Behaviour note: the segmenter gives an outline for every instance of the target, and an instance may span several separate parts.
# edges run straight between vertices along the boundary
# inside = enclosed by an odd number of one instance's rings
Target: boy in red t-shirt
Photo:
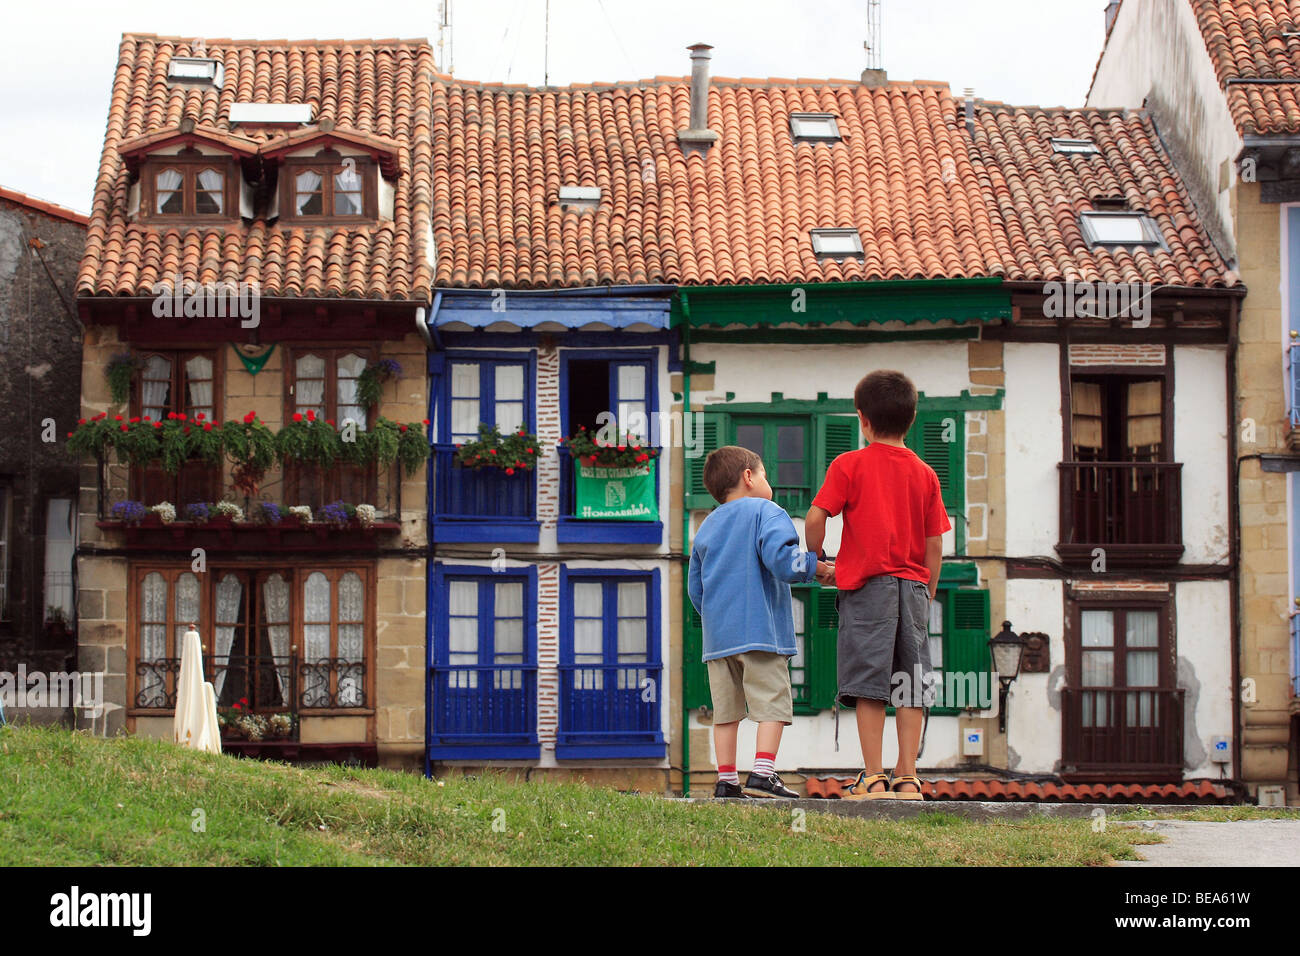
[[[868,447],[839,455],[829,466],[824,482],[806,516],[805,535],[808,550],[821,555],[827,517],[843,513],[843,532],[836,564],[838,628],[838,701],[854,708],[865,767],[843,797],[856,800],[881,798],[922,799],[920,780],[915,775],[926,696],[934,692],[926,684],[931,667],[928,643],[929,608],[940,574],[943,533],[951,529],[936,473],[903,443],[916,415],[917,391],[909,378],[898,371],[876,370],[864,377],[855,388],[854,403]],[[886,702],[895,704],[899,756],[891,775],[884,773],[882,751]]]

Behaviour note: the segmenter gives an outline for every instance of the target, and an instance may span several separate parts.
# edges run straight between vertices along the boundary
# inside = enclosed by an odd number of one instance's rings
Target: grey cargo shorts
[[[869,579],[857,590],[839,592],[837,596],[838,626],[837,654],[838,700],[844,707],[855,707],[857,698],[880,700],[896,706],[911,707],[934,706],[935,689],[931,685],[931,662],[928,635],[930,597],[927,584],[882,574]]]

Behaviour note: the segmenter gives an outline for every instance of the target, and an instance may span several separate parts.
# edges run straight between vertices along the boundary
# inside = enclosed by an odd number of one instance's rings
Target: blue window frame
[[[429,678],[427,692],[429,759],[536,759],[540,752],[537,736],[536,577],[536,568],[493,572],[485,568],[435,564],[430,580]]]
[[[556,755],[558,759],[609,758],[663,758],[665,754],[659,703],[662,693],[659,572],[565,569],[561,573],[560,690]]]
[[[658,349],[603,350],[566,348],[561,351],[560,408],[562,432],[570,436],[581,424],[595,430],[600,426],[596,416],[604,411],[616,415],[620,438],[626,438],[631,424],[633,433],[644,430],[640,437],[648,442],[658,437],[653,431],[653,422],[658,413],[657,394]],[[560,515],[557,525],[557,540],[562,543],[597,542],[659,544],[663,538],[663,526],[661,521],[601,521],[574,517],[574,489],[572,460],[562,460],[560,490]],[[658,496],[662,477],[657,466],[655,491]]]
[[[535,430],[534,352],[496,352],[464,350],[430,355],[432,417],[434,421],[434,479],[430,484],[430,512],[436,541],[507,542],[537,542],[540,525],[536,519],[536,473],[527,471],[509,475],[498,469],[467,470],[454,465],[455,445],[477,439],[479,423],[496,424],[502,431]]]

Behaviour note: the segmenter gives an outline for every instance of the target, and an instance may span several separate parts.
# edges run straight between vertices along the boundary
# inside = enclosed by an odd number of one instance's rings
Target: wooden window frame
[[[203,154],[191,148],[177,154],[150,156],[142,165],[140,173],[141,192],[140,217],[142,221],[165,223],[230,223],[238,220],[240,173],[239,165],[233,156]],[[205,168],[212,168],[222,173],[224,178],[223,209],[222,213],[199,213],[195,211],[195,196],[198,174]],[[160,213],[156,211],[157,175],[169,168],[177,169],[182,174],[183,210],[180,214]]]
[[[1066,663],[1066,687],[1081,688],[1082,666],[1082,612],[1086,610],[1135,611],[1156,611],[1158,615],[1159,642],[1157,646],[1159,670],[1157,689],[1173,689],[1176,685],[1177,670],[1173,595],[1169,592],[1144,592],[1139,596],[1129,592],[1113,591],[1081,592],[1076,590],[1067,594],[1067,606],[1065,635]],[[1118,634],[1122,621],[1118,615],[1114,623]],[[1117,688],[1127,688],[1127,683],[1110,685]],[[1111,644],[1117,652],[1122,645]],[[1116,673],[1120,673],[1116,657]],[[1127,646],[1123,645],[1126,658]]]
[[[139,351],[138,355],[143,361],[154,355],[168,359],[172,364],[169,396],[172,406],[168,411],[175,411],[177,394],[182,398],[180,406],[189,415],[189,400],[185,364],[192,357],[205,357],[212,361],[212,422],[222,421],[225,350],[220,348],[155,347]],[[143,367],[133,377],[129,402],[129,417],[143,417]],[[192,460],[181,467],[210,471],[209,480],[214,481],[219,495],[224,481],[224,465]],[[160,465],[147,466],[131,465],[129,479],[132,496],[138,500],[143,500],[143,488],[145,471],[150,468],[160,468]],[[168,496],[163,499],[173,503],[179,511],[187,502],[177,500],[180,496],[180,473],[165,476],[170,486]]]
[[[283,221],[322,224],[345,224],[378,222],[378,167],[371,156],[344,156],[336,150],[327,147],[311,157],[290,157],[282,161],[278,174],[279,216]],[[353,160],[362,182],[362,213],[355,215],[342,215],[334,213],[334,176],[342,171],[345,160]],[[296,178],[304,171],[314,171],[321,175],[322,214],[298,214],[296,204]]]
[[[342,355],[353,354],[361,356],[369,364],[375,361],[376,347],[366,343],[331,344],[327,346],[301,345],[287,347],[284,365],[284,391],[283,422],[291,423],[298,408],[296,398],[296,366],[299,359],[309,354],[325,358],[325,386],[322,404],[324,408],[321,418],[335,421],[337,430],[338,388],[337,361]],[[353,469],[360,474],[365,487],[365,494],[361,501],[349,501],[350,505],[373,501],[378,495],[378,468],[373,462],[364,466],[353,465],[346,462],[336,462],[327,469],[317,470],[321,481],[321,505],[347,497],[342,494],[342,469]],[[286,496],[292,490],[301,498],[300,484],[312,472],[312,467],[286,462],[282,470]],[[371,427],[371,414],[366,409],[366,429]],[[295,501],[291,504],[307,504],[307,501]]]
[[[1162,379],[1162,461],[1172,463],[1177,461],[1174,443],[1174,387],[1173,346],[1166,346],[1166,362],[1162,365],[1124,366],[1103,365],[1095,366],[1074,366],[1069,363],[1067,347],[1063,346],[1061,392],[1063,415],[1063,462],[1075,462],[1073,447],[1073,386],[1075,378],[1086,379],[1100,377],[1124,377],[1138,379]]]
[[[365,671],[364,706],[340,708],[302,708],[297,700],[289,709],[301,716],[317,717],[340,716],[368,716],[372,721],[375,713],[375,663],[377,656],[376,568],[372,563],[307,563],[286,568],[282,562],[246,562],[234,564],[216,563],[199,576],[199,632],[206,642],[205,663],[211,651],[216,615],[216,587],[221,575],[234,571],[245,577],[246,586],[259,587],[265,574],[278,571],[287,577],[290,590],[290,647],[302,651],[303,589],[307,576],[320,570],[331,579],[331,656],[337,658],[338,595],[336,582],[348,571],[360,575],[365,593],[363,601],[363,660]],[[127,624],[128,720],[141,716],[161,716],[174,713],[174,708],[141,708],[134,705],[138,687],[137,665],[140,661],[140,587],[145,577],[154,571],[163,574],[168,584],[166,658],[179,657],[179,649],[175,647],[175,625],[189,621],[173,621],[175,603],[174,586],[178,576],[192,570],[188,563],[150,563],[131,566],[128,573]],[[248,625],[258,631],[260,624]],[[373,725],[367,735],[373,737]]]

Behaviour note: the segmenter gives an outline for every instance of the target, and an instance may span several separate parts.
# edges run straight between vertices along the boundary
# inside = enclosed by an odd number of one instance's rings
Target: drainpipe
[[[683,432],[691,408],[690,387],[690,320],[688,299],[684,292],[679,295],[682,307],[683,375]],[[690,792],[690,747],[689,728],[690,712],[687,700],[685,685],[686,665],[683,640],[682,681],[682,756],[683,766],[682,771],[683,797],[688,797]],[[686,472],[686,449],[683,441],[682,538],[682,553],[687,556],[688,564],[684,570],[689,574],[690,534],[690,515],[687,505],[689,491]],[[683,632],[685,628],[686,603],[689,599],[683,586],[682,598]]]
[[[1241,678],[1240,593],[1241,569],[1239,478],[1240,474],[1237,392],[1237,343],[1239,332],[1240,298],[1234,297],[1230,303],[1227,365],[1228,401],[1229,482],[1230,560],[1231,575],[1230,594],[1230,629],[1231,653],[1233,766],[1238,779],[1244,780],[1244,769],[1241,762],[1242,749]]]

